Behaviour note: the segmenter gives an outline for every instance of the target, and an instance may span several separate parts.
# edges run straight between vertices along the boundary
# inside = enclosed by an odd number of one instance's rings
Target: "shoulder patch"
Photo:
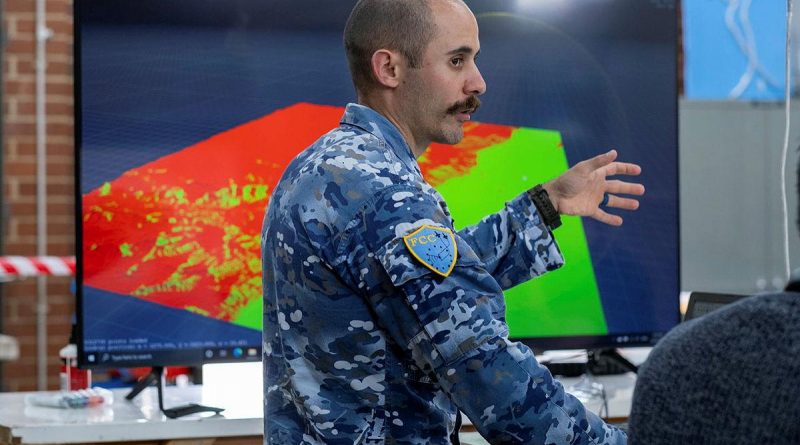
[[[451,230],[444,228],[435,227],[428,225],[424,225],[410,234],[403,237],[404,242],[412,255],[425,266],[441,276],[446,277],[450,274],[455,264],[457,256],[457,249],[455,236]]]

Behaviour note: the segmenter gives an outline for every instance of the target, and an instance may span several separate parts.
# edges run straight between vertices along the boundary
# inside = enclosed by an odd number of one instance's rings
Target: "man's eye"
[[[458,57],[451,59],[451,64],[455,67],[459,67],[463,65],[464,61],[463,57]]]

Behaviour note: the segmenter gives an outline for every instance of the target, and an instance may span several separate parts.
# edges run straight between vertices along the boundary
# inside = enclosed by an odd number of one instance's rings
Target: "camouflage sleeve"
[[[545,226],[527,193],[523,193],[508,203],[501,211],[483,218],[479,223],[465,228],[459,231],[458,235],[469,244],[480,258],[485,268],[505,290],[562,266],[564,261],[560,251],[549,229]]]
[[[565,391],[544,367],[540,366],[526,346],[509,341],[507,326],[497,314],[496,302],[502,301],[502,290],[492,275],[487,272],[480,258],[465,240],[452,232],[448,235],[457,248],[456,260],[449,274],[443,276],[424,264],[419,252],[413,253],[406,238],[425,226],[444,231],[452,230],[451,222],[436,200],[410,186],[395,186],[386,190],[364,210],[360,222],[352,224],[362,236],[347,236],[350,276],[358,281],[351,284],[360,289],[376,314],[377,322],[420,368],[435,375],[441,387],[491,443],[548,444],[624,444],[627,438],[623,432],[606,424]]]

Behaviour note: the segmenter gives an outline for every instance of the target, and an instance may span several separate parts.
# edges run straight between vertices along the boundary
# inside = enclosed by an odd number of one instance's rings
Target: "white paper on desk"
[[[588,355],[586,350],[551,350],[535,356],[537,361],[540,363],[586,363],[588,360]]]

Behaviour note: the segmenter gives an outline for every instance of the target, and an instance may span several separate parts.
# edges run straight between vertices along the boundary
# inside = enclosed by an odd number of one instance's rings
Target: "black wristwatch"
[[[551,230],[558,228],[562,224],[560,216],[553,205],[546,190],[540,185],[538,185],[527,192],[537,209],[545,225]]]

